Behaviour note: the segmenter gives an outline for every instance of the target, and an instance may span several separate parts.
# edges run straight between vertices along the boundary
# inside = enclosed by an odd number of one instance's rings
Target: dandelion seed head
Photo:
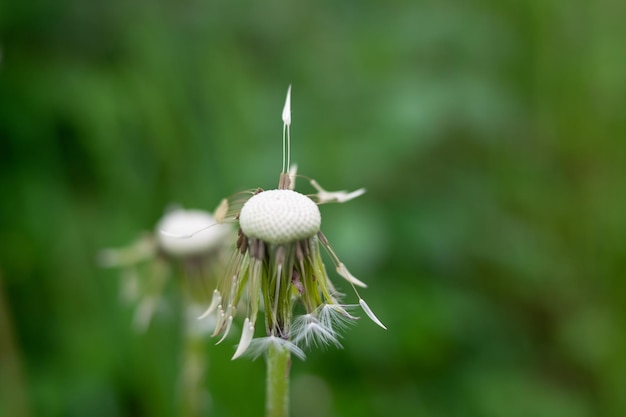
[[[282,115],[283,123],[283,162],[277,190],[259,190],[239,206],[226,202],[221,210],[215,210],[218,221],[224,221],[228,212],[234,213],[239,226],[236,248],[224,283],[203,317],[213,311],[217,312],[218,319],[215,334],[228,333],[235,315],[235,306],[240,305],[247,313],[233,360],[243,355],[257,357],[271,348],[286,349],[296,356],[305,357],[301,348],[331,345],[341,348],[339,331],[358,319],[347,311],[350,306],[339,304],[341,296],[328,276],[322,257],[322,248],[328,253],[338,274],[350,283],[365,313],[380,326],[384,327],[358,293],[356,287],[366,287],[365,283],[353,276],[335,253],[321,230],[321,216],[318,204],[349,201],[363,194],[366,190],[346,191],[327,191],[314,180],[309,180],[318,193],[308,196],[295,191],[296,167],[290,164],[291,87],[289,88]],[[255,338],[255,326],[259,310],[265,315],[265,337]],[[295,303],[300,303],[306,314],[295,315]],[[219,303],[230,305],[225,312]],[[234,207],[240,210],[229,211]]]
[[[248,200],[242,208],[239,216],[240,226],[244,234],[250,238],[256,238],[269,243],[278,244],[289,243],[312,237],[320,230],[321,220],[321,215],[318,207],[311,199],[300,193],[286,189],[264,191],[255,195]]]

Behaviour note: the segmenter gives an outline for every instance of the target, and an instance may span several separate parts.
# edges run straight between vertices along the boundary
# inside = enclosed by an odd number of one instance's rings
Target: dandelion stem
[[[267,380],[266,403],[266,417],[287,417],[289,414],[289,375],[291,363],[290,355],[290,351],[282,346],[271,344],[267,356]]]
[[[197,312],[194,308],[194,298],[188,290],[185,294],[182,310],[183,321],[182,344],[182,361],[178,383],[180,406],[177,415],[181,417],[198,417],[204,415],[208,408],[207,397],[209,393],[205,389],[208,361],[206,353],[207,348],[204,333],[198,330]],[[196,271],[188,270],[182,277],[184,282],[192,282],[201,281],[205,278],[200,270]],[[221,298],[219,292],[214,291],[212,303]]]
[[[206,393],[203,389],[203,385],[205,378],[205,373],[208,366],[206,359],[206,346],[203,340],[192,334],[189,322],[187,325],[184,343],[183,361],[179,384],[181,405],[180,403],[179,417],[197,417],[203,415],[207,404],[203,401]]]

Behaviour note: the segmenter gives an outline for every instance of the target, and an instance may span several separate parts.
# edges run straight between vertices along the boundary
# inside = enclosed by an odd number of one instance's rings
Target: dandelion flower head
[[[298,356],[304,356],[299,346],[330,345],[340,346],[338,331],[357,318],[350,313],[351,306],[341,303],[341,297],[328,275],[322,259],[322,250],[328,254],[338,275],[344,278],[354,290],[363,311],[378,325],[385,328],[359,294],[356,287],[367,286],[351,274],[335,253],[321,229],[321,215],[318,205],[330,202],[346,202],[363,194],[365,190],[330,192],[325,190],[314,180],[309,181],[318,193],[307,195],[295,191],[295,167],[291,167],[289,158],[291,114],[290,108],[291,88],[289,88],[283,112],[283,165],[277,189],[250,192],[245,200],[231,201],[228,210],[239,226],[235,252],[224,281],[214,292],[211,304],[203,317],[215,312],[217,316],[215,335],[223,334],[220,343],[229,333],[234,318],[239,312],[245,316],[242,333],[233,360],[245,353],[262,354],[270,343],[289,349]],[[263,310],[265,318],[265,336],[254,339],[258,313]]]

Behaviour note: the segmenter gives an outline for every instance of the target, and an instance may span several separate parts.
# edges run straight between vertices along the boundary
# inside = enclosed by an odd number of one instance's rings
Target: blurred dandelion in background
[[[121,286],[121,298],[134,307],[133,326],[138,332],[145,332],[159,309],[169,303],[163,291],[168,280],[176,278],[182,289],[183,305],[183,358],[179,373],[180,416],[200,416],[207,407],[209,396],[204,387],[204,379],[208,364],[206,359],[207,337],[214,331],[215,321],[198,319],[217,280],[222,274],[227,259],[226,250],[232,243],[232,230],[229,225],[215,223],[215,215],[219,215],[220,207],[213,213],[200,210],[188,210],[178,207],[169,209],[157,223],[155,231],[172,231],[168,233],[144,233],[133,243],[127,247],[118,249],[105,249],[99,253],[99,264],[108,267],[116,267],[122,269]],[[202,231],[184,239],[176,237],[198,231]]]

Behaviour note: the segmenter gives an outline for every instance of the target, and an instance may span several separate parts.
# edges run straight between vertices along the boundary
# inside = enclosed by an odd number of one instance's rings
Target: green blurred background
[[[169,202],[212,211],[221,198],[243,189],[275,187],[280,166],[281,113],[287,86],[292,83],[292,156],[302,172],[329,189],[368,188],[368,194],[348,204],[323,206],[323,230],[346,265],[370,287],[361,293],[389,329],[384,331],[364,319],[344,334],[344,349],[317,350],[293,365],[293,416],[530,416],[573,417],[626,415],[626,283],[626,198],[626,52],[626,3],[614,1],[355,1],[159,1],[3,0],[0,11],[0,416],[179,416],[176,386],[181,357],[180,287],[168,286],[169,309],[157,315],[148,331],[138,335],[130,325],[133,311],[119,300],[120,271],[100,269],[94,259],[101,248],[127,245],[155,224]],[[207,342],[205,387],[210,399],[207,416],[256,416],[264,409],[264,361],[230,360],[236,338],[218,346]],[[299,190],[312,191],[301,180]]]

